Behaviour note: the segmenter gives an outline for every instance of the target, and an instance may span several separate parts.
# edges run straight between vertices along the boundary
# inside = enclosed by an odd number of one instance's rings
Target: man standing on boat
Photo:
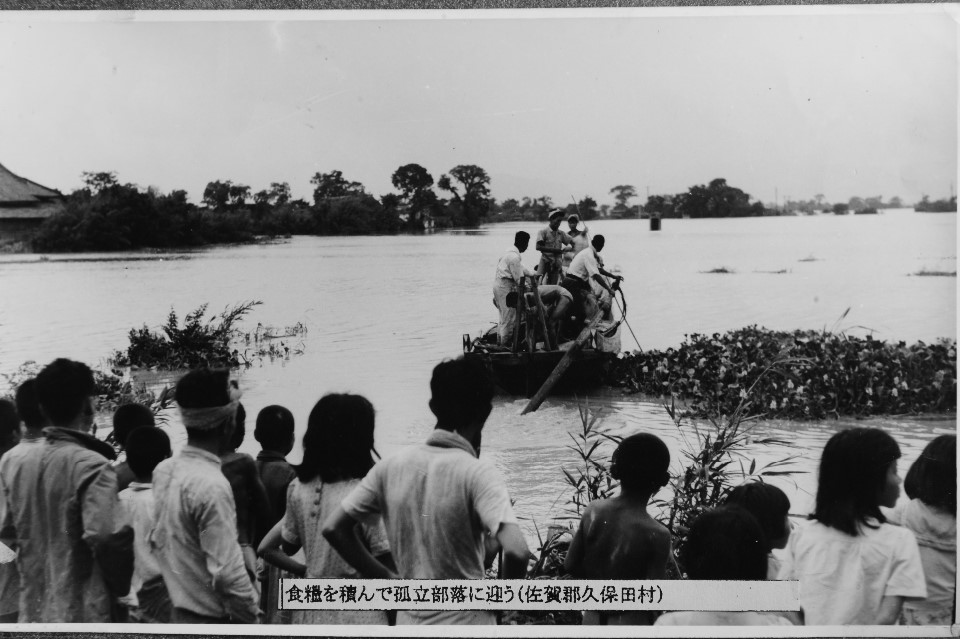
[[[595,281],[612,296],[615,288],[625,278],[613,274],[605,270],[599,254],[605,245],[605,239],[603,235],[595,235],[591,242],[592,246],[580,252],[573,258],[568,272],[561,285],[572,293],[574,298],[574,312],[585,321],[596,313],[598,309],[596,297],[591,288],[591,281]],[[606,278],[612,278],[615,282],[612,289]]]
[[[573,247],[564,249],[563,258],[563,273],[565,276],[568,271],[573,258],[581,251],[589,247],[590,245],[589,231],[586,225],[580,225],[578,215],[571,215],[568,219],[568,234],[573,240]]]
[[[559,229],[563,216],[561,209],[553,209],[549,214],[549,224],[538,232],[536,243],[536,248],[542,255],[537,269],[541,284],[557,284],[561,276],[564,249],[562,245],[568,245],[572,250],[575,241],[565,232]]]
[[[536,277],[535,273],[524,267],[521,261],[521,255],[529,245],[530,235],[524,231],[518,231],[515,235],[514,245],[499,259],[493,284],[494,304],[499,312],[498,339],[500,345],[507,346],[511,344],[517,321],[517,312],[515,307],[508,306],[506,300],[508,294],[517,291],[524,277]]]

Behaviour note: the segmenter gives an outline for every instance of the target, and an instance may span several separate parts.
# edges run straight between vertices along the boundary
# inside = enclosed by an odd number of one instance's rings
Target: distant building
[[[56,190],[45,187],[32,181],[14,174],[5,167],[0,164],[0,241],[13,241],[27,238],[48,217],[63,210],[63,194]]]

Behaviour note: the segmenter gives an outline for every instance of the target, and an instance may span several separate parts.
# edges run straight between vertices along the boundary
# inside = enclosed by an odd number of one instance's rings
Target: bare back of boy
[[[567,569],[577,578],[599,580],[629,580],[662,579],[666,577],[666,567],[671,554],[671,539],[668,530],[646,512],[647,498],[640,500],[621,496],[616,498],[593,502],[588,508],[568,552]],[[655,619],[654,611],[636,610],[634,611],[584,612],[583,625],[651,625]]]
[[[639,503],[619,497],[592,503],[580,526],[583,544],[583,579],[617,579],[632,580],[665,578],[671,545],[669,532],[663,525],[653,519],[646,511],[646,503]]]

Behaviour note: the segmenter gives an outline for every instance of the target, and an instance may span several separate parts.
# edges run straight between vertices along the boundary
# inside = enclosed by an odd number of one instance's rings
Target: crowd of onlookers
[[[16,389],[15,401],[0,400],[0,541],[16,552],[16,560],[0,564],[0,622],[56,622],[391,624],[490,624],[498,619],[493,611],[280,610],[278,584],[280,577],[335,578],[482,579],[497,556],[501,578],[524,578],[531,556],[501,473],[479,457],[483,428],[492,408],[493,387],[483,366],[461,359],[440,362],[432,374],[430,408],[438,422],[425,441],[375,462],[373,405],[360,395],[330,394],[319,399],[307,419],[299,466],[285,461],[295,444],[295,416],[279,405],[259,410],[252,435],[263,448],[255,459],[239,451],[247,430],[240,390],[226,370],[193,370],[177,381],[176,398],[187,440],[177,454],[149,408],[136,404],[121,405],[113,416],[113,446],[91,434],[97,397],[92,371],[82,363],[59,358]],[[651,498],[669,482],[670,451],[657,436],[642,432],[622,439],[612,457],[610,471],[621,487],[617,497],[591,502],[571,540],[564,565],[573,578],[605,580],[663,580],[679,571],[696,580],[798,580],[801,612],[648,611],[584,612],[585,625],[950,624],[954,618],[956,567],[956,435],[933,438],[907,472],[901,500],[897,442],[880,428],[853,428],[833,434],[822,452],[815,508],[808,521],[791,525],[787,495],[772,485],[753,481],[734,488],[723,505],[699,515],[685,534],[677,566],[670,532],[647,511]]]

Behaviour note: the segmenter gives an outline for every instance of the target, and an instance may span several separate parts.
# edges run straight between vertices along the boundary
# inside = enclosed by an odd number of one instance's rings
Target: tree
[[[858,196],[854,196],[849,199],[848,204],[848,209],[855,211],[861,210],[867,207],[867,205],[863,198]]]
[[[423,224],[422,219],[423,212],[433,206],[437,200],[436,194],[431,190],[435,180],[425,168],[417,164],[407,164],[397,169],[392,176],[392,184],[401,192],[409,210],[408,224],[413,227],[422,228]]]
[[[408,201],[420,193],[431,188],[434,183],[434,179],[426,169],[418,164],[413,163],[399,167],[393,174],[391,179],[394,187],[401,191],[404,198]]]
[[[627,208],[629,199],[638,196],[635,187],[631,185],[617,185],[610,190],[610,193],[614,195],[616,202],[615,211],[620,211]]]
[[[329,173],[322,174],[318,172],[311,178],[310,183],[315,185],[314,194],[314,200],[317,204],[323,200],[333,198],[351,196],[360,196],[365,194],[365,190],[362,184],[358,182],[352,182],[343,178],[342,172],[337,169]]]
[[[903,208],[902,199],[898,196],[893,196],[889,202],[887,206],[890,208]]]
[[[250,187],[245,185],[238,184],[234,184],[229,187],[228,194],[228,206],[232,209],[239,208],[246,204],[246,200],[250,197]]]
[[[644,206],[644,210],[651,215],[656,214],[663,218],[678,217],[674,210],[674,202],[673,197],[661,195],[651,195]]]
[[[599,213],[597,208],[598,204],[594,199],[588,196],[586,196],[578,202],[576,206],[578,215],[582,221],[592,220],[598,217]]]
[[[463,224],[467,226],[476,226],[481,218],[487,214],[489,207],[489,187],[490,179],[487,173],[481,167],[474,165],[458,165],[442,176],[437,183],[440,188],[451,193],[456,208],[462,216]],[[452,182],[451,177],[455,180],[458,184]]]
[[[209,208],[217,210],[221,210],[225,208],[229,199],[229,191],[231,184],[230,180],[223,182],[218,180],[210,182],[206,185],[202,198],[203,203]]]
[[[92,194],[96,194],[108,188],[118,186],[116,173],[112,171],[106,172],[85,172],[80,175],[82,180]]]
[[[690,188],[687,193],[677,196],[675,205],[677,210],[681,215],[693,218],[716,217],[744,217],[754,215],[755,211],[750,208],[749,201],[749,195],[737,188],[729,186],[724,178],[718,178],[711,181],[707,186],[697,185]]]
[[[208,183],[203,194],[203,201],[206,206],[217,211],[221,211],[239,208],[245,204],[250,195],[250,187],[242,184],[235,184],[228,180],[226,181],[213,181]]]
[[[502,214],[514,214],[520,210],[520,202],[514,198],[508,198],[501,203],[499,207],[499,212]]]

